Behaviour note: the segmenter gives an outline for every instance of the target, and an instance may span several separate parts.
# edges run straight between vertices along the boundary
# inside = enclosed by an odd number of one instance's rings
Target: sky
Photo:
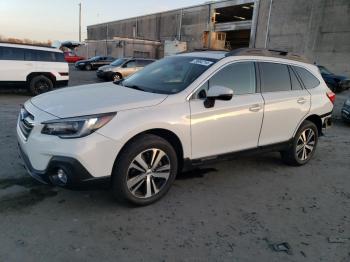
[[[38,41],[57,40],[61,41],[70,40],[78,40],[78,4],[82,2],[82,39],[86,39],[86,26],[88,25],[126,18],[189,6],[203,3],[207,0],[59,0],[0,0],[0,36],[5,37],[25,38]]]

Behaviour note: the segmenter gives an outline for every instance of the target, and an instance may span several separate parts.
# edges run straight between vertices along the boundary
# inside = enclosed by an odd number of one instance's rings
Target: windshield
[[[120,66],[128,59],[118,59],[114,61],[110,64],[113,66],[118,67],[116,66]]]
[[[326,67],[323,66],[319,66],[319,71],[320,69],[321,74],[333,74],[333,73],[329,71]]]
[[[203,73],[217,61],[217,59],[183,56],[173,56],[164,58],[151,64],[124,80],[121,84],[124,86],[148,92],[167,94],[175,94],[185,89]]]

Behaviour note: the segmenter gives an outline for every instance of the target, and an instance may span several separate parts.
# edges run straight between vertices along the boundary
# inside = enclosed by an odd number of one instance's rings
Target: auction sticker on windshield
[[[193,60],[189,63],[196,64],[205,66],[209,66],[213,64],[213,63],[214,62],[205,60],[199,59],[195,59]]]

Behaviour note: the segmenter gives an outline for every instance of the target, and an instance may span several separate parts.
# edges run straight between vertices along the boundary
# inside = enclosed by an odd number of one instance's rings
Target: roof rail
[[[287,59],[306,63],[310,63],[308,59],[305,57],[301,55],[293,53],[286,51],[270,49],[254,48],[240,48],[229,52],[225,55],[226,57],[233,56],[263,56],[270,57],[283,58]]]
[[[17,45],[30,46],[37,47],[50,48],[55,49],[55,47],[46,45],[44,44],[37,44],[23,43],[19,43],[7,41],[0,41],[0,44],[10,44]]]

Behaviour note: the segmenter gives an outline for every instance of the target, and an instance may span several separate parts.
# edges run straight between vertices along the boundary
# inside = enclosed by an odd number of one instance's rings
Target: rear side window
[[[261,62],[259,63],[261,75],[261,92],[265,92],[291,91],[291,82],[289,72],[287,65],[279,64],[277,63]]]
[[[320,83],[320,81],[311,73],[307,70],[303,68],[294,66],[293,67],[300,77],[302,81],[304,84],[305,88],[310,89],[317,87]]]
[[[40,50],[24,49],[25,51],[25,60],[28,61],[34,61],[53,62],[64,62],[64,55],[63,53],[55,52],[44,51]]]
[[[137,63],[137,67],[144,67],[149,64],[153,62],[152,60],[138,60],[136,61]]]
[[[23,61],[24,59],[24,49],[20,48],[6,47],[0,47],[0,60],[14,60]]]
[[[231,64],[222,69],[212,77],[209,81],[209,88],[216,85],[227,87],[233,89],[234,95],[238,95],[251,94],[256,92],[256,88],[255,67],[253,62],[240,62]]]
[[[290,76],[292,85],[292,90],[301,90],[303,89],[301,84],[298,79],[295,73],[291,67],[289,67]]]

